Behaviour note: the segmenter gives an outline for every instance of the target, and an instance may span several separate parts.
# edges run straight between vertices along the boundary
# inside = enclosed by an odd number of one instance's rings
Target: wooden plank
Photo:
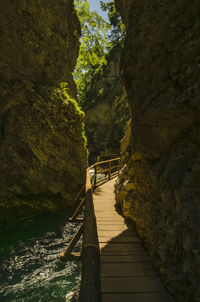
[[[121,293],[115,294],[102,294],[102,302],[171,302],[173,301],[171,297],[166,293],[161,293],[129,293],[119,294]]]
[[[97,222],[97,225],[98,229],[101,229],[101,231],[107,230],[107,231],[111,229],[111,227],[113,231],[119,231],[119,232],[121,235],[121,237],[126,237],[127,235],[129,236],[133,235],[133,236],[137,234],[135,233],[136,234],[129,232],[128,234],[124,233],[123,235],[124,231],[129,230],[127,229],[122,230],[119,228],[125,228],[123,227],[125,226],[120,223],[116,225],[113,221],[113,223],[109,223],[109,224],[101,222]]]
[[[121,252],[115,251],[109,251],[101,250],[100,252],[102,256],[121,256],[119,255],[123,256],[128,255],[136,256],[141,255],[142,257],[142,255],[146,256],[148,255],[144,253],[143,255],[140,251],[135,250],[137,251],[119,251]]]
[[[97,218],[97,223],[102,224],[113,224],[117,223],[121,224],[123,222],[121,220],[109,219],[105,218],[107,219],[103,218],[105,219],[101,219]]]
[[[134,230],[126,228],[126,229],[121,232],[120,231],[122,230],[117,230],[121,235],[121,237],[126,237],[127,235],[130,236],[128,235],[133,236],[137,236],[138,238],[136,230]],[[100,226],[104,226],[104,225],[109,227],[112,226],[121,226],[121,222],[117,223],[117,225],[113,222],[104,222],[100,221],[102,222],[97,221],[97,224]]]
[[[108,222],[108,224],[117,223],[122,223],[124,222],[119,219],[114,220],[116,219],[114,218],[107,218],[103,217],[101,218],[97,217],[97,223],[103,223],[107,224]]]
[[[106,209],[103,210],[95,208],[95,212],[97,216],[97,212],[99,217],[100,215],[100,217],[106,215],[108,216],[109,215],[115,216],[117,218],[119,214],[115,213],[113,210],[111,211],[112,210],[108,211],[104,210]]]
[[[118,212],[114,210],[116,209],[114,207],[115,207],[115,203],[114,202],[111,204],[109,205],[111,206],[114,208],[113,211],[113,212],[116,216],[120,214],[116,213]],[[101,210],[102,209],[102,205],[97,205],[99,204],[95,203],[95,209],[100,209]],[[122,218],[124,217],[120,216],[118,217],[122,217]],[[104,203],[105,207],[106,207],[106,206]],[[107,212],[105,211],[104,211],[105,213]]]
[[[113,205],[108,205],[102,204],[104,205],[99,205],[95,204],[94,208],[98,211],[105,211],[103,212],[110,210],[112,210],[114,213]]]
[[[128,251],[127,252],[131,251],[144,252],[144,250],[140,243],[133,243],[135,244],[129,243],[117,243],[111,242],[113,243],[108,242],[110,243],[100,243],[100,249],[109,252],[107,251],[122,252]]]
[[[103,231],[98,231],[98,235],[99,237],[106,236],[112,236],[114,238],[120,238],[125,237],[120,235],[122,234],[121,231],[111,230],[101,230]]]
[[[98,216],[96,212],[94,213],[97,215],[95,215],[97,218],[97,220],[108,220],[109,221],[110,220],[123,221],[117,218],[119,217],[117,217],[113,214],[112,213],[108,213],[106,214],[105,212],[104,216],[102,212],[102,214],[98,214]]]
[[[163,286],[154,271],[150,262],[147,253],[142,246],[137,234],[135,227],[125,223],[125,219],[116,211],[115,204],[114,191],[113,193],[114,180],[111,181],[98,188],[94,196],[94,206],[97,222],[98,234],[100,249],[101,275],[102,302],[172,302],[171,298],[167,294]]]
[[[99,211],[96,209],[95,210],[95,214],[97,217],[98,218],[100,217],[101,219],[106,217],[107,216],[113,216],[116,220],[121,221],[124,223],[124,219],[119,216],[119,215],[114,213],[113,211],[106,212],[105,210]]]
[[[103,211],[99,213],[98,212],[98,216],[97,213],[97,211],[95,211],[96,217],[97,215],[99,219],[100,218],[109,217],[117,218],[117,214],[113,213],[115,212],[106,213],[105,210],[103,213]]]
[[[149,261],[149,257],[145,254],[140,254],[135,253],[129,254],[122,254],[118,255],[114,254],[107,254],[103,253],[100,255],[101,263],[114,263],[118,262],[123,263],[131,263],[129,262],[136,263],[147,262]]]
[[[105,208],[114,207],[114,211],[115,209],[115,202],[114,201],[110,202],[108,199],[108,202],[102,202],[102,200],[98,201],[99,200],[96,200],[94,206],[96,207],[100,207],[101,209],[104,205]]]
[[[99,226],[103,225],[107,225],[122,226],[123,228],[124,224],[122,221],[115,222],[114,220],[112,221],[99,221],[98,219],[97,223]]]
[[[115,217],[115,219],[116,219],[120,220],[124,222],[124,218],[120,216],[118,216],[120,215],[111,210],[107,211],[105,209],[103,210],[99,210],[95,208],[95,214],[99,219],[99,217],[103,217],[104,218],[106,216],[110,216],[108,215]]]
[[[123,238],[130,237],[132,236],[130,235],[129,237],[127,233],[127,236],[121,236],[121,235],[120,231],[104,230],[103,231],[99,231],[98,234],[98,236],[99,238],[104,237],[108,237],[113,238],[110,241],[111,244],[113,242],[114,243],[118,241],[119,243],[120,241],[121,238],[123,242]],[[132,238],[136,238],[137,237],[133,235]],[[134,241],[135,243],[135,240]]]
[[[139,277],[143,276],[147,277],[152,276],[156,276],[150,263],[101,263],[101,277]]]
[[[98,231],[105,230],[120,231],[122,232],[123,231],[127,230],[127,226],[125,225],[115,225],[105,224],[107,225],[103,224],[100,224],[98,227]]]
[[[105,199],[102,203],[101,194],[103,194],[103,192],[98,192],[98,196],[96,193],[96,195],[94,194],[96,200],[95,201],[95,206],[100,206],[104,205],[110,207],[108,206],[112,206],[110,205],[114,206],[114,210],[115,208],[115,202],[112,198],[112,194],[110,195],[111,194],[107,194]]]
[[[139,243],[140,241],[138,237],[134,236],[133,236],[113,237],[112,235],[104,236],[100,235],[99,238],[99,243],[103,243],[107,242],[107,243],[112,240],[112,242],[125,243],[123,242],[130,243]]]
[[[95,208],[95,211],[96,215],[101,217],[102,215],[104,218],[104,214],[109,215],[115,216],[117,219],[119,214],[114,212],[112,209],[109,209],[105,210],[107,209],[102,210],[104,209]]]
[[[103,209],[95,207],[94,210],[95,208],[95,213],[98,213],[97,217],[98,215],[103,216],[103,214],[108,214],[112,213],[113,217],[114,215],[115,217],[120,219],[120,217],[123,222],[124,220],[125,219],[121,216],[118,216],[120,215],[116,212],[115,214],[114,210],[108,209]]]
[[[142,292],[140,293],[151,292],[159,292],[164,291],[164,287],[163,286],[158,278],[146,277],[130,277],[112,278],[114,277],[109,278],[105,278],[101,277],[101,285],[102,293],[126,293],[124,292],[130,293],[134,293]]]
[[[95,208],[95,213],[102,214],[106,214],[104,213],[108,214],[109,213],[110,214],[111,213],[115,215],[116,215],[116,217],[120,214],[115,213],[113,209],[109,208],[105,209],[106,208],[103,209],[99,208]]]
[[[102,221],[108,221],[111,219],[106,218],[105,216],[101,215],[101,217],[98,215],[96,215],[96,218],[98,222],[99,220]],[[110,220],[113,221],[111,220],[118,222],[116,221],[120,221],[124,223],[124,219],[120,216],[117,216],[112,219]]]

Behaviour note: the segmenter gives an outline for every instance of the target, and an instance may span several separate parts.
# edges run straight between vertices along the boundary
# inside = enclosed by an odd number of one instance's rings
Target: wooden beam
[[[85,201],[85,196],[81,201],[74,213],[72,217],[68,219],[71,221],[74,221],[80,213],[84,205]]]
[[[101,302],[101,297],[100,274],[100,253],[98,239],[97,231],[96,218],[94,213],[94,209],[92,191],[89,174],[87,169],[86,184],[86,198],[85,205],[84,226],[83,237],[82,260],[82,272],[81,285],[79,299],[80,302]]]
[[[97,165],[99,165],[111,162],[116,161],[120,159],[120,157],[118,157],[116,158],[104,161],[98,162],[89,167],[89,169],[91,169],[95,167]]]
[[[72,251],[74,248],[76,244],[80,238],[83,232],[83,223],[82,223],[75,235],[73,237],[69,244],[64,253],[60,254],[60,260],[63,261],[69,261],[71,256]]]

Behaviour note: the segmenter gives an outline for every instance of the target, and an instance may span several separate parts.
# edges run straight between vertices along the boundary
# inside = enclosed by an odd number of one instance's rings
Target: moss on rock
[[[85,181],[85,170],[87,163],[86,145],[83,127],[84,116],[76,102],[76,89],[72,76],[78,53],[79,44],[80,26],[74,9],[72,0],[44,1],[25,1],[16,2],[12,0],[0,3],[0,23],[1,27],[0,36],[1,43],[0,54],[0,92],[1,96],[0,113],[0,205],[1,209],[0,220],[8,221],[12,215],[12,221],[17,217],[45,210],[55,211],[73,205],[75,195]]]

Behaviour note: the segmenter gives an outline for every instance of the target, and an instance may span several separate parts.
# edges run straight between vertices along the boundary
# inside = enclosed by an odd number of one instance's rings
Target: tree
[[[90,11],[90,6],[87,0],[75,0],[75,6],[81,25],[81,30],[82,34],[80,40],[81,44],[78,58],[76,68],[73,75],[78,89],[78,101],[84,111],[92,105],[91,98],[88,102],[88,93],[90,90],[93,80],[95,76],[102,73],[104,67],[107,63],[106,59],[113,46],[122,42],[124,35],[124,27],[122,23],[121,18],[115,7],[114,1],[107,3],[107,4],[100,0],[102,10],[108,12],[108,16],[110,23],[106,22],[96,11]],[[95,95],[93,99],[95,102]]]
[[[90,6],[87,0],[75,0],[75,5],[77,12],[81,25],[81,29],[82,33],[80,41],[81,43],[76,68],[73,75],[77,86],[78,92],[78,98],[80,105],[84,108],[86,100],[86,95],[90,88],[93,77],[98,73],[102,71],[103,67],[107,63],[106,59],[106,55],[111,47],[111,44],[108,37],[108,33],[111,27],[112,26],[108,23],[100,16],[94,11],[90,11]]]
[[[120,14],[117,12],[114,1],[113,1],[106,3],[102,2],[104,1],[100,1],[101,7],[102,10],[106,12],[107,10],[108,14],[108,18],[110,22],[111,26],[111,30],[109,36],[110,43],[114,46],[117,44],[122,43],[120,42],[124,39],[125,33],[125,26],[122,22]]]

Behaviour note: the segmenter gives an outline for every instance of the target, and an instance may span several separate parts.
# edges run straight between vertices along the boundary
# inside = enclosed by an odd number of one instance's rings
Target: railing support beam
[[[84,205],[85,201],[85,196],[81,201],[74,213],[72,217],[68,219],[71,221],[77,220],[76,219],[77,217],[80,213]]]
[[[119,157],[118,162],[118,174],[119,174],[121,162]]]
[[[65,261],[68,260],[68,259],[71,255],[72,251],[74,248],[76,244],[80,238],[83,232],[83,223],[82,223],[75,235],[73,237],[69,244],[64,253],[60,254],[60,259],[61,261]]]
[[[97,179],[97,166],[95,166],[94,169],[95,170],[94,175],[94,183],[93,187],[95,190]]]
[[[111,178],[111,162],[109,162],[109,165],[108,176],[109,181]]]

